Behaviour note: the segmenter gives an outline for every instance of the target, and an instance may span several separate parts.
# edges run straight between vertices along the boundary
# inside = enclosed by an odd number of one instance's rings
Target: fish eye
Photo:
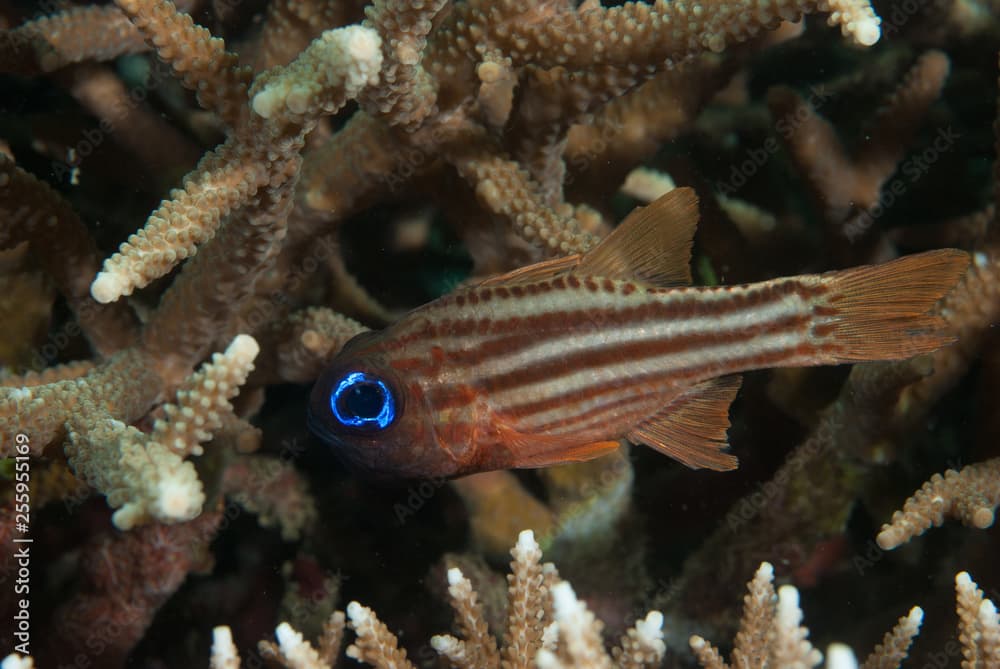
[[[382,430],[394,422],[397,416],[396,401],[392,392],[386,383],[376,376],[363,372],[349,372],[337,383],[330,395],[330,407],[335,418],[342,426],[372,430]]]

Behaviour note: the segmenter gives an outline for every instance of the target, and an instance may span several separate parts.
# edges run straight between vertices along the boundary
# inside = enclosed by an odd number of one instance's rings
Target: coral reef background
[[[355,599],[378,613],[417,666],[438,666],[431,637],[454,629],[446,575],[457,566],[474,587],[490,630],[502,637],[506,624],[508,552],[522,530],[532,528],[545,555],[604,624],[609,645],[654,609],[662,612],[667,666],[693,666],[687,638],[732,639],[740,617],[738,601],[762,561],[772,563],[775,583],[796,585],[816,648],[838,640],[863,653],[916,604],[924,608],[923,627],[904,666],[961,666],[954,587],[956,573],[968,570],[988,598],[1000,602],[1000,548],[992,514],[1000,500],[997,323],[1000,312],[1000,238],[994,218],[1000,10],[987,0],[895,0],[888,2],[679,2],[602,7],[598,2],[375,2],[303,0],[213,0],[32,3],[0,0],[0,456],[0,603],[0,655],[16,646],[17,433],[31,439],[31,650],[38,666],[207,666],[214,627],[228,624],[245,666],[259,666],[258,644],[284,620],[313,640],[334,610]],[[696,284],[730,284],[875,262],[913,251],[954,246],[974,252],[969,277],[939,307],[959,341],[940,353],[904,363],[750,373],[732,409],[729,440],[741,466],[734,472],[693,471],[640,447],[579,466],[387,485],[357,479],[304,426],[309,384],[346,339],[468,281],[586,248],[631,211],[673,184],[694,186],[702,202],[693,272]],[[887,529],[879,530],[923,482],[950,469],[962,471],[932,482]]]

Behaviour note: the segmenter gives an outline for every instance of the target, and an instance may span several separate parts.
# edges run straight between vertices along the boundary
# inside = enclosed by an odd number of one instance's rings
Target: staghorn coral
[[[31,3],[1,3],[0,70],[30,77],[0,81],[10,90],[0,128],[13,147],[5,153],[0,244],[26,263],[17,274],[52,284],[17,296],[49,332],[17,336],[19,352],[38,350],[47,335],[59,344],[40,369],[4,360],[0,420],[4,451],[20,429],[29,432],[39,495],[31,517],[39,544],[55,559],[36,564],[36,626],[45,634],[68,580],[81,587],[105,501],[87,498],[89,483],[120,509],[119,524],[135,524],[136,556],[155,545],[159,522],[192,515],[204,494],[206,531],[219,561],[214,573],[145,600],[143,617],[160,611],[147,634],[137,627],[115,648],[116,660],[186,666],[205,656],[209,619],[232,621],[234,635],[217,662],[228,667],[277,615],[280,566],[298,549],[399,625],[404,646],[442,626],[412,612],[423,593],[404,588],[446,552],[468,548],[495,560],[529,524],[593,611],[618,633],[645,598],[664,611],[670,635],[707,623],[720,635],[735,622],[718,604],[747,570],[775,551],[777,569],[800,585],[804,602],[842,586],[859,620],[883,622],[862,590],[887,607],[919,586],[894,584],[886,573],[844,574],[866,548],[865,514],[880,518],[923,478],[973,449],[960,407],[990,400],[985,390],[955,385],[988,347],[998,308],[993,214],[951,220],[986,208],[984,95],[995,75],[984,66],[997,47],[981,8],[964,29],[954,27],[970,3],[880,4],[889,43],[873,53],[846,47],[839,31],[863,45],[878,36],[879,22],[866,2],[641,2],[606,8],[592,1],[374,3],[265,0],[256,3],[82,2],[40,17]],[[865,221],[882,254],[949,244],[975,247],[975,263],[961,289],[940,308],[960,341],[924,361],[888,368],[857,368],[836,400],[839,377],[802,374],[784,397],[794,422],[779,414],[751,378],[734,409],[732,442],[746,468],[713,480],[634,455],[528,476],[503,471],[492,478],[383,491],[347,479],[302,436],[299,391],[347,340],[461,281],[592,246],[643,194],[621,186],[636,167],[698,187],[704,207],[695,265],[702,283],[754,280],[787,272],[866,262],[873,249],[847,241],[834,253],[817,241],[831,226],[800,205],[810,172],[847,151],[803,158],[775,141],[762,92],[774,86],[828,86],[827,136],[863,137],[857,126],[907,62],[918,65],[857,145],[879,147],[876,179],[841,179],[833,186],[854,193],[842,207],[869,210],[885,177],[922,154],[936,130],[954,123],[960,138],[897,206]],[[198,366],[241,335],[251,335],[262,349],[238,395],[232,386],[208,428],[178,430],[175,422],[197,399],[184,384]],[[921,555],[875,557],[930,584],[950,563],[997,551],[993,533]],[[574,641],[581,656],[594,650],[587,615],[563,589],[562,612],[585,632]],[[291,662],[315,662],[289,628],[270,652]],[[715,202],[709,193],[760,152],[734,197]],[[386,241],[400,222],[420,218],[422,233],[403,251]],[[166,62],[189,92],[155,77],[136,76],[155,57]],[[4,479],[0,534],[9,538],[14,526]],[[826,13],[839,32],[808,20],[789,24],[812,12]],[[44,477],[64,471],[67,454],[81,483]],[[218,532],[210,521],[222,496],[231,498]],[[930,41],[926,30],[940,8],[950,17]],[[548,666],[571,664],[568,637]],[[103,134],[98,148],[76,141],[97,127]],[[911,222],[944,222],[921,237]],[[627,660],[599,652],[595,666]],[[177,499],[155,489],[173,481]],[[168,464],[154,474],[144,458]],[[803,446],[775,470],[796,442]]]
[[[799,605],[799,593],[793,585],[783,585],[776,592],[773,585],[774,573],[772,564],[763,562],[749,583],[739,630],[735,638],[730,665],[724,662],[718,650],[697,634],[691,637],[689,643],[700,665],[706,669],[727,669],[731,666],[761,669],[768,667],[811,667],[820,664],[823,655],[808,642],[809,630],[800,625],[803,615]],[[886,668],[898,668],[907,655],[908,648],[919,631],[923,618],[923,610],[915,606],[884,638],[862,665],[865,669]],[[832,644],[827,651],[826,667],[858,666],[850,649],[842,645]]]
[[[654,610],[635,624],[608,655],[601,639],[602,625],[577,598],[569,584],[560,580],[553,564],[540,564],[541,551],[531,531],[522,531],[513,549],[508,594],[508,619],[502,645],[499,649],[484,620],[480,603],[469,582],[456,567],[448,571],[449,591],[457,625],[464,639],[442,634],[431,638],[431,647],[455,669],[515,669],[536,666],[542,669],[573,667],[580,669],[640,669],[658,666],[666,652],[661,633],[662,615]],[[332,615],[320,634],[318,651],[286,622],[274,630],[278,643],[261,641],[263,655],[290,669],[331,669],[335,664],[345,625],[345,613],[338,611]],[[348,625],[358,637],[347,649],[348,657],[380,669],[410,669],[414,667],[395,637],[369,608],[352,601],[347,608]],[[214,630],[211,666],[237,669],[240,665],[228,627]]]
[[[433,637],[431,646],[455,668],[533,667],[540,669],[616,667],[634,669],[658,666],[666,650],[661,637],[662,615],[654,611],[638,622],[608,655],[601,640],[601,625],[578,599],[568,583],[560,580],[552,564],[539,565],[540,551],[529,530],[524,532],[512,552],[508,629],[501,652],[486,627],[476,593],[458,569],[449,570],[448,581],[457,625],[466,637],[463,641],[449,635]],[[735,638],[730,665],[724,661],[718,649],[696,634],[688,642],[703,669],[727,669],[732,666],[756,669],[818,666],[824,657],[808,640],[809,630],[801,625],[803,616],[796,587],[787,584],[775,590],[773,565],[763,562],[747,586],[740,628]],[[999,660],[1000,622],[994,606],[965,571],[955,576],[959,636],[965,669],[993,668]],[[345,613],[338,611],[331,615],[319,637],[319,651],[285,622],[274,631],[279,643],[260,642],[265,656],[290,669],[333,669],[345,629]],[[348,656],[377,668],[405,669],[414,667],[396,639],[370,609],[353,602],[348,607],[349,624],[358,638],[347,650]],[[906,659],[924,621],[924,610],[914,606],[882,639],[861,665],[862,669],[898,669]],[[215,628],[211,666],[237,669],[241,665],[228,627]],[[830,669],[845,669],[859,666],[851,648],[835,642],[828,647],[825,666]]]
[[[948,470],[944,475],[936,474],[918,491],[906,501],[902,509],[894,513],[891,521],[883,526],[877,538],[879,546],[884,549],[892,549],[923,533],[931,527],[942,525],[946,517],[955,517],[967,525],[981,529],[992,526],[996,509],[1000,502],[1000,458],[967,466],[960,471]]]
[[[731,662],[733,666],[751,669],[770,667],[811,667],[821,663],[821,655],[807,640],[808,630],[798,625],[802,620],[798,591],[791,585],[780,586],[776,594],[773,584],[774,573],[772,565],[766,562],[761,564],[753,579],[748,583],[740,629],[735,639]],[[997,649],[1000,632],[995,606],[981,592],[966,571],[955,576],[959,636],[963,656],[962,669],[975,669],[995,666],[1000,660]],[[924,613],[920,607],[913,607],[907,615],[902,617],[860,666],[864,669],[898,669],[908,656],[909,650],[923,623]],[[718,650],[701,637],[691,636],[690,645],[703,669],[727,669],[730,665],[724,662]],[[858,667],[850,649],[840,644],[831,644],[827,653],[826,667]]]

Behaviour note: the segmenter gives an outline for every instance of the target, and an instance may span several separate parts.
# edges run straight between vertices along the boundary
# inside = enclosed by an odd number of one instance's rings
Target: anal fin
[[[730,425],[728,414],[729,408],[741,384],[741,377],[737,374],[709,380],[693,387],[674,401],[662,411],[626,435],[629,441],[645,444],[692,468],[704,468],[720,471],[732,470],[738,466],[738,458],[722,451],[728,448],[727,431]]]

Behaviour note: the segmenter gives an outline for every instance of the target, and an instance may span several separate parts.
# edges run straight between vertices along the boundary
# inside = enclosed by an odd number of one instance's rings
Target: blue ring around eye
[[[330,394],[330,406],[335,418],[343,425],[350,427],[370,428],[375,427],[383,429],[392,423],[396,417],[396,409],[394,397],[390,389],[381,379],[362,372],[351,372],[344,377]],[[359,384],[375,386],[381,391],[382,402],[378,415],[370,417],[344,414],[339,405],[344,393]]]

